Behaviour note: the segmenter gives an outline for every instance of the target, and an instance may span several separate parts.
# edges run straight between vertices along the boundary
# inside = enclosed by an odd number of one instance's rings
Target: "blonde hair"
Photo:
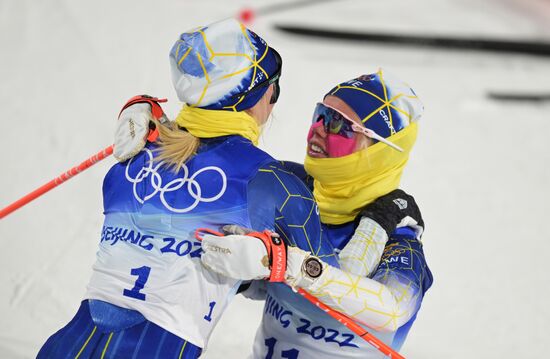
[[[196,153],[200,143],[200,139],[188,132],[182,129],[174,122],[170,121],[165,124],[161,124],[158,120],[153,120],[159,132],[159,137],[158,141],[160,154],[156,158],[155,160],[164,162],[172,171],[177,172],[181,169],[187,160]]]
[[[158,150],[159,154],[154,161],[163,161],[166,166],[171,170],[176,173],[180,170],[189,158],[196,154],[197,150],[200,145],[200,139],[187,131],[179,127],[175,121],[169,121],[162,124],[157,120],[153,120],[159,132],[159,138],[157,142],[159,146]],[[257,122],[257,109],[258,103],[267,101],[267,91],[258,102],[251,108],[244,110],[247,113]]]

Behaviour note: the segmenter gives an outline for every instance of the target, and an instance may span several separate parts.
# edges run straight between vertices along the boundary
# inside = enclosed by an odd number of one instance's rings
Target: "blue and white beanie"
[[[234,19],[228,19],[182,33],[172,48],[169,56],[171,66],[172,80],[179,99],[191,106],[207,109],[216,110],[242,111],[255,105],[267,90],[267,86],[251,92],[245,96],[235,96],[248,90],[274,75],[278,69],[277,58],[273,51],[262,38]]]
[[[376,73],[364,75],[338,85],[324,96],[332,95],[338,97],[351,107],[361,119],[365,127],[374,131],[382,137],[387,138],[405,128],[412,122],[417,121],[422,115],[424,107],[412,88],[406,84],[381,69]]]

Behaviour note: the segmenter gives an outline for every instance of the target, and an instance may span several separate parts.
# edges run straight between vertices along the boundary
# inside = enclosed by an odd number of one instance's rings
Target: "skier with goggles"
[[[304,166],[285,161],[285,166],[309,185],[318,206],[323,227],[323,238],[335,247],[338,265],[330,264],[325,257],[317,254],[314,246],[307,249],[292,245],[292,239],[288,237],[286,284],[258,281],[253,281],[245,295],[266,300],[263,318],[254,343],[254,358],[384,358],[378,350],[295,292],[299,288],[304,289],[331,307],[353,318],[395,350],[400,350],[420,308],[425,292],[430,288],[433,279],[425,259],[421,239],[424,223],[413,198],[398,188],[403,170],[416,139],[419,119],[424,109],[412,88],[380,70],[375,74],[364,75],[338,85],[326,94],[322,103],[316,105],[307,139],[307,153]],[[261,265],[262,259],[271,253],[256,240],[245,235],[233,235],[224,237],[208,236],[204,239],[202,263],[214,271],[232,278],[251,279],[269,278],[273,269]],[[209,248],[225,248],[225,254]]]

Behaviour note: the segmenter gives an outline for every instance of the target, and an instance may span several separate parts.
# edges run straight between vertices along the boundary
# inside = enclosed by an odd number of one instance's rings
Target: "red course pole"
[[[390,358],[405,359],[405,358],[386,344],[367,331],[353,320],[349,317],[331,308],[322,302],[317,298],[313,296],[303,289],[299,288],[297,292],[306,298],[306,299],[320,308],[329,315],[358,335],[381,352]]]
[[[92,156],[80,164],[70,169],[54,179],[9,205],[0,211],[0,219],[4,218],[4,217],[23,206],[47,192],[68,180],[76,175],[109,156],[113,153],[113,144]]]

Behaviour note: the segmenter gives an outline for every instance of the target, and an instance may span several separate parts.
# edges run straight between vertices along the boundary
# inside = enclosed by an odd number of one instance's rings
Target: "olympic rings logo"
[[[153,197],[158,194],[163,205],[169,210],[176,213],[185,213],[191,211],[201,202],[207,203],[216,201],[225,193],[227,186],[227,179],[226,175],[219,167],[211,166],[205,167],[199,170],[189,177],[189,170],[184,164],[182,168],[184,172],[182,178],[177,178],[167,183],[163,187],[163,179],[158,172],[159,167],[165,162],[160,162],[153,167],[153,154],[149,149],[143,148],[149,158],[148,167],[142,167],[134,178],[130,177],[129,170],[133,157],[128,163],[126,167],[125,176],[128,181],[133,184],[133,193],[136,200],[142,204]],[[219,192],[215,196],[209,197],[202,197],[202,190],[200,185],[196,179],[197,176],[206,171],[211,171],[216,172],[221,176],[222,182],[222,186]],[[187,183],[186,189],[194,201],[190,206],[183,208],[175,208],[170,205],[165,198],[165,193],[176,191],[182,188]],[[154,191],[143,198],[141,198],[137,191],[137,185],[149,177]]]

